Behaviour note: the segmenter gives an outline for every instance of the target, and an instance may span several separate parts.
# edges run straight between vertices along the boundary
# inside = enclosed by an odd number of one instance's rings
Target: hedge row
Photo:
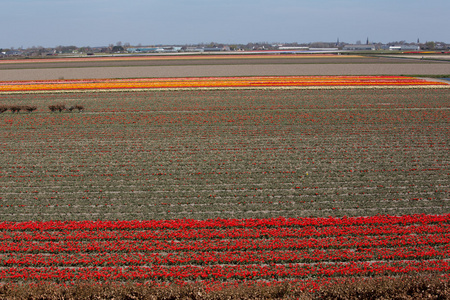
[[[81,105],[75,105],[68,107],[67,108],[65,104],[57,104],[53,105],[50,105],[48,108],[53,112],[57,111],[62,112],[63,110],[72,111],[75,109],[76,109],[80,112],[83,111],[84,107]]]
[[[9,110],[13,113],[18,113],[21,111],[27,111],[31,113],[32,112],[36,110],[37,108],[36,106],[22,105],[0,105],[0,114],[5,112]],[[55,112],[57,111],[61,112],[65,110],[68,111],[72,111],[76,109],[80,112],[82,112],[84,108],[83,106],[78,104],[67,107],[66,106],[65,104],[52,104],[54,105],[49,105],[48,107],[51,112]]]
[[[22,110],[23,111],[27,111],[31,113],[32,112],[38,108],[35,106],[22,105],[18,105],[2,106],[4,105],[0,106],[0,113],[4,113],[5,111],[9,110],[13,113],[18,113]]]

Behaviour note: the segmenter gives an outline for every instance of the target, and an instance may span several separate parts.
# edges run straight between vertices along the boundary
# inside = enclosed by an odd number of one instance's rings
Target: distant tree
[[[425,44],[428,50],[433,50],[437,47],[436,46],[435,42],[431,41],[430,42],[426,42],[426,44]]]
[[[125,51],[123,50],[125,49],[121,46],[114,46],[111,51],[114,53],[121,52]]]
[[[61,104],[50,105],[48,108],[53,112],[57,111],[61,112],[66,109],[66,108],[65,104],[59,103]]]
[[[12,105],[14,106],[10,106],[9,109],[10,109],[12,113],[19,113],[21,109],[22,111],[23,107],[19,105]]]
[[[62,52],[60,53],[72,53],[78,49],[76,46],[60,46],[60,49],[56,49],[60,51]]]
[[[9,108],[10,107],[1,105],[0,108],[0,113],[3,113],[9,109]]]
[[[38,108],[35,106],[25,106],[22,108],[26,110],[30,113],[36,110]]]
[[[329,43],[321,42],[313,42],[315,43],[311,43],[310,46],[310,47],[315,48],[328,48],[330,46]]]

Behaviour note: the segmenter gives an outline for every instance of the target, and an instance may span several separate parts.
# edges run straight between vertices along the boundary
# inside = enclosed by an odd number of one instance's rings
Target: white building
[[[372,44],[348,44],[343,47],[343,50],[350,50],[363,51],[367,51],[376,50],[375,46]]]
[[[420,46],[416,45],[391,45],[393,46],[389,46],[389,50],[394,51],[418,51],[420,50]]]

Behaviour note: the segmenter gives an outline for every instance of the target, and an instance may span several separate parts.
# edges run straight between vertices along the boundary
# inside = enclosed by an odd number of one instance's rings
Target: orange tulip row
[[[446,86],[446,83],[434,82],[412,77],[392,76],[278,76],[276,77],[219,77],[185,78],[167,78],[119,79],[72,80],[36,81],[17,81],[0,83],[0,92],[54,91],[75,90],[97,90],[120,89],[180,89],[203,88],[237,88],[282,87],[315,87],[338,86]]]

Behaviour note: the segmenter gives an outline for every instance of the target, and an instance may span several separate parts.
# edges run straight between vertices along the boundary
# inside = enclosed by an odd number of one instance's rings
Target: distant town
[[[291,53],[311,53],[354,52],[391,51],[412,52],[431,51],[449,53],[450,49],[450,45],[443,42],[429,41],[422,43],[420,41],[409,43],[405,41],[397,41],[384,44],[371,42],[367,39],[365,42],[358,41],[353,44],[338,41],[334,42],[292,43],[268,43],[264,42],[243,44],[224,44],[216,43],[188,45],[132,45],[120,42],[106,46],[95,47],[59,46],[52,48],[47,48],[39,46],[35,46],[25,49],[21,47],[16,49],[13,47],[6,49],[0,49],[0,58],[25,57],[36,58],[62,55],[63,56],[76,56],[99,55],[126,54],[130,55],[166,53],[193,53],[232,52],[266,52]]]

